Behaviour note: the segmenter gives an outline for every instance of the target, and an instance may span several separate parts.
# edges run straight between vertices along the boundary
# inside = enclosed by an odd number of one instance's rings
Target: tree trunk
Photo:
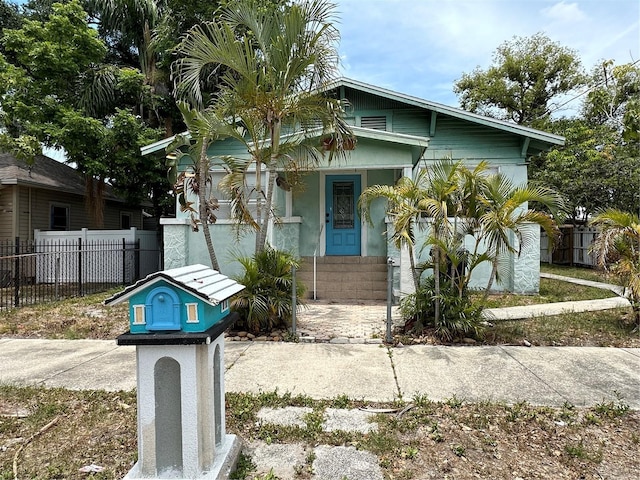
[[[268,171],[269,175],[266,198],[263,205],[264,209],[262,215],[258,214],[256,219],[260,229],[256,234],[256,245],[255,252],[260,253],[265,249],[268,228],[272,215],[273,192],[275,187],[276,171],[277,162],[279,157],[279,148],[281,128],[280,122],[275,114],[270,129],[271,153]],[[262,189],[258,193],[260,197],[264,196]]]
[[[256,216],[255,220],[260,230],[256,232],[255,245],[254,251],[257,253],[262,250],[260,247],[260,240],[262,225],[262,204],[264,196],[262,190],[262,185],[261,168],[262,164],[260,160],[256,160],[256,184],[255,188],[256,192]]]
[[[418,291],[419,287],[419,276],[416,269],[415,260],[413,249],[413,245],[409,244],[407,245],[409,252],[410,266],[411,268],[414,285],[416,292]]]
[[[491,288],[495,279],[497,272],[498,262],[498,258],[496,257],[492,263],[492,268],[488,283],[482,298],[482,303],[486,302],[487,299]]]
[[[263,217],[263,221],[260,227],[260,231],[258,232],[259,242],[257,245],[256,253],[260,253],[264,250],[269,226],[272,216],[272,206],[274,191],[275,189],[276,171],[275,166],[269,169],[269,182],[267,188],[267,194],[264,208],[265,210]]]
[[[440,251],[438,246],[435,247],[434,264],[435,286],[435,293],[436,299],[434,307],[434,321],[436,326],[438,326],[440,319],[440,269]]]
[[[220,269],[214,248],[209,228],[207,207],[206,190],[206,180],[208,176],[207,147],[208,143],[207,139],[203,139],[203,141],[198,164],[198,177],[199,183],[198,187],[199,209],[199,215],[212,268],[220,272]]]

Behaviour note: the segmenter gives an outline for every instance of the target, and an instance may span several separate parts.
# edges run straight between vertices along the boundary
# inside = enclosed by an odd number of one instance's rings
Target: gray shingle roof
[[[31,168],[23,161],[7,153],[0,153],[0,184],[29,186],[65,192],[85,196],[85,176],[70,166],[43,155],[37,155]],[[104,197],[110,200],[121,200],[110,191],[108,187]]]

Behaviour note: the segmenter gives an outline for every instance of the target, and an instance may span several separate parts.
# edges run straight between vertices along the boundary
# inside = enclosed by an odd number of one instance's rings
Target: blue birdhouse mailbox
[[[105,301],[106,305],[119,303],[128,299],[129,304],[130,334],[165,333],[195,333],[204,332],[219,322],[229,314],[229,298],[246,287],[206,266],[197,264],[189,266],[153,273]]]
[[[226,433],[224,391],[224,330],[236,320],[238,314],[229,312],[229,298],[246,287],[204,265],[194,265],[153,273],[104,301],[107,306],[129,300],[130,331],[117,337],[117,345],[136,345],[137,359],[138,427],[138,460],[126,476],[126,480],[165,478],[193,480],[227,478],[240,453],[241,443],[235,435]]]

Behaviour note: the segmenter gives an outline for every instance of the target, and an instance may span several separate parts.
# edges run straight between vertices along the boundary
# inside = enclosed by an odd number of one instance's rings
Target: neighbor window
[[[229,303],[228,298],[227,300],[223,300],[220,305],[221,305],[221,311],[222,313],[228,310],[229,310]]]
[[[120,228],[124,230],[127,230],[131,228],[131,214],[129,213],[125,213],[121,212],[120,217]]]
[[[50,211],[50,229],[58,231],[65,231],[69,229],[69,206],[65,205],[56,204],[52,204]]]
[[[217,219],[227,219],[231,218],[231,202],[229,197],[221,190],[220,185],[221,180],[227,176],[227,172],[219,168],[212,168],[210,172],[211,178],[211,185],[207,189],[206,194],[211,195],[219,201],[219,208],[216,212]],[[244,178],[244,187],[241,191],[245,198],[250,197],[249,206],[250,210],[255,214],[255,170],[250,170]],[[263,185],[268,184],[268,173],[263,165]]]

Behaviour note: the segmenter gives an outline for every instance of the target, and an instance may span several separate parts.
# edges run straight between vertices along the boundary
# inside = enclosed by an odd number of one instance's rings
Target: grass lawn
[[[371,407],[411,407],[403,414],[378,414],[374,418],[378,431],[366,434],[339,431],[325,432],[320,428],[323,413],[327,407],[349,409],[370,405],[343,397],[319,402],[303,396],[281,395],[273,392],[260,394],[226,394],[226,419],[228,432],[238,434],[245,441],[261,441],[271,444],[301,444],[310,451],[317,445],[339,445],[352,446],[376,454],[386,479],[414,479],[437,478],[474,479],[552,478],[557,479],[634,478],[640,468],[640,412],[629,410],[623,400],[599,403],[589,408],[578,408],[569,404],[556,408],[534,406],[526,403],[511,405],[490,402],[470,403],[455,397],[437,403],[419,395],[405,402]],[[135,462],[137,454],[135,393],[129,392],[104,392],[0,386],[0,480],[14,479],[14,466],[20,479],[105,479],[122,478]],[[304,406],[313,408],[302,427],[275,426],[258,421],[256,414],[261,407],[277,408],[287,406]],[[244,457],[234,478],[272,480],[276,477],[253,475],[251,461]],[[295,478],[310,479],[312,458],[311,454]],[[94,464],[105,469],[98,473],[81,473],[80,468]]]
[[[581,267],[574,267],[559,265],[545,263],[541,263],[541,272],[588,280],[613,284],[619,286],[619,282],[616,277],[606,274],[606,273],[596,269]]]
[[[128,329],[128,307],[126,303],[106,307],[101,303],[116,291],[28,307],[0,312],[0,336],[12,336],[32,338],[73,339],[89,338],[94,339],[113,339]],[[640,334],[633,332],[634,326],[630,308],[605,311],[561,315],[524,320],[494,322],[494,326],[486,330],[483,342],[487,344],[521,344],[525,340],[535,345],[599,346],[640,347]],[[528,296],[508,294],[490,295],[485,307],[490,308],[604,298],[616,296],[612,291],[568,283],[563,281],[542,278],[540,282],[540,294]],[[602,273],[594,270],[552,266],[553,272],[565,276],[577,275],[576,271],[591,280],[610,282]],[[428,343],[437,343],[436,339],[430,338]],[[548,265],[542,264],[543,271],[547,270]]]
[[[497,308],[515,306],[538,304],[573,301],[609,298],[617,296],[613,291],[574,284],[559,280],[543,278],[541,277],[539,295],[533,295],[495,294],[489,296],[485,304],[485,308]],[[475,297],[479,299],[481,295]]]
[[[493,322],[493,326],[485,331],[485,344],[522,344],[525,340],[533,345],[548,346],[640,347],[640,333],[636,328],[630,307],[617,309],[593,312],[572,313],[550,316],[545,316],[522,320],[498,321]],[[608,290],[577,285],[558,280],[540,278],[540,294],[536,296],[498,295],[491,295],[487,304],[487,308],[493,308],[531,304],[536,304],[615,297],[614,293]],[[584,268],[541,264],[541,271],[558,275],[606,283],[615,284],[615,279],[600,271]]]

